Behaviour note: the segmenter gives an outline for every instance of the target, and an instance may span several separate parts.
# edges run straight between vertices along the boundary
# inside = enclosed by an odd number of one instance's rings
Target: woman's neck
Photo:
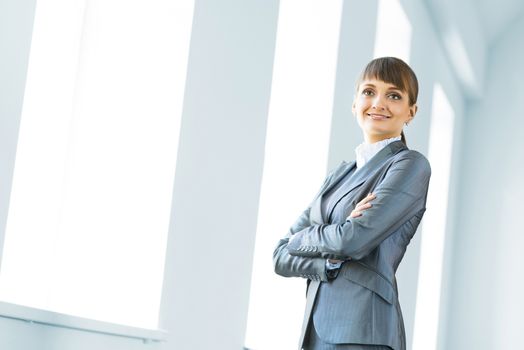
[[[398,135],[370,135],[364,134],[364,139],[365,143],[371,144],[374,143],[388,139],[401,136],[400,134]]]

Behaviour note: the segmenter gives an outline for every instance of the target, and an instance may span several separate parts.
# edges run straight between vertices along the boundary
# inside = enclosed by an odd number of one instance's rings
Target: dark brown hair
[[[408,94],[410,107],[412,106],[417,102],[418,92],[418,81],[416,76],[412,69],[401,59],[394,57],[380,57],[369,62],[361,74],[356,83],[356,88],[357,92],[362,81],[368,79],[377,79],[396,86]],[[406,143],[404,132],[402,130],[401,134],[402,142]]]

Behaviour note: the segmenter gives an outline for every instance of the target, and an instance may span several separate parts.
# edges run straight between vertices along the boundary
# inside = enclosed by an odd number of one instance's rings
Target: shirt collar
[[[396,141],[401,140],[401,136],[397,136],[379,141],[374,143],[370,143],[364,142],[357,146],[355,150],[356,156],[356,163],[357,169],[361,167],[365,164],[382,149],[390,143]]]

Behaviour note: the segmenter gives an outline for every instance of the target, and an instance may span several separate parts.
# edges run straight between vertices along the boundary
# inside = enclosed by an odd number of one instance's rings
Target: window
[[[285,350],[295,348],[299,337],[304,309],[306,283],[304,279],[285,279],[275,274],[272,267],[271,254],[277,242],[311,201],[324,180],[327,161],[337,58],[339,33],[342,5],[342,1],[294,0],[280,1],[279,17],[266,143],[265,156],[255,249],[246,342],[246,348],[260,350]]]
[[[377,24],[375,42],[374,57],[391,56],[397,57],[409,63],[411,40],[411,25],[409,20],[405,13],[399,0],[380,0],[378,5]]]
[[[0,277],[0,299],[8,302],[110,322],[156,329],[162,284],[165,247],[170,216],[170,210],[194,1],[155,0],[151,1],[41,0],[37,4],[25,95],[19,135]]]
[[[435,84],[433,94],[433,104],[431,116],[429,146],[428,156],[432,169],[432,173],[428,192],[427,207],[432,209],[425,214],[422,224],[422,231],[419,274],[417,292],[414,335],[413,340],[413,349],[437,349],[437,342],[443,261],[444,247],[446,230],[449,184],[452,155],[454,123],[454,111],[441,85]]]

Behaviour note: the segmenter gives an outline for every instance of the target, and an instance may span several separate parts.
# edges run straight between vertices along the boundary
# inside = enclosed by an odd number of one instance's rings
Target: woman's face
[[[360,126],[363,131],[366,142],[372,143],[389,138],[399,136],[402,130],[404,123],[411,121],[415,115],[417,108],[416,104],[410,106],[408,93],[391,84],[375,79],[362,80],[359,87],[352,106],[353,114],[355,115]]]

